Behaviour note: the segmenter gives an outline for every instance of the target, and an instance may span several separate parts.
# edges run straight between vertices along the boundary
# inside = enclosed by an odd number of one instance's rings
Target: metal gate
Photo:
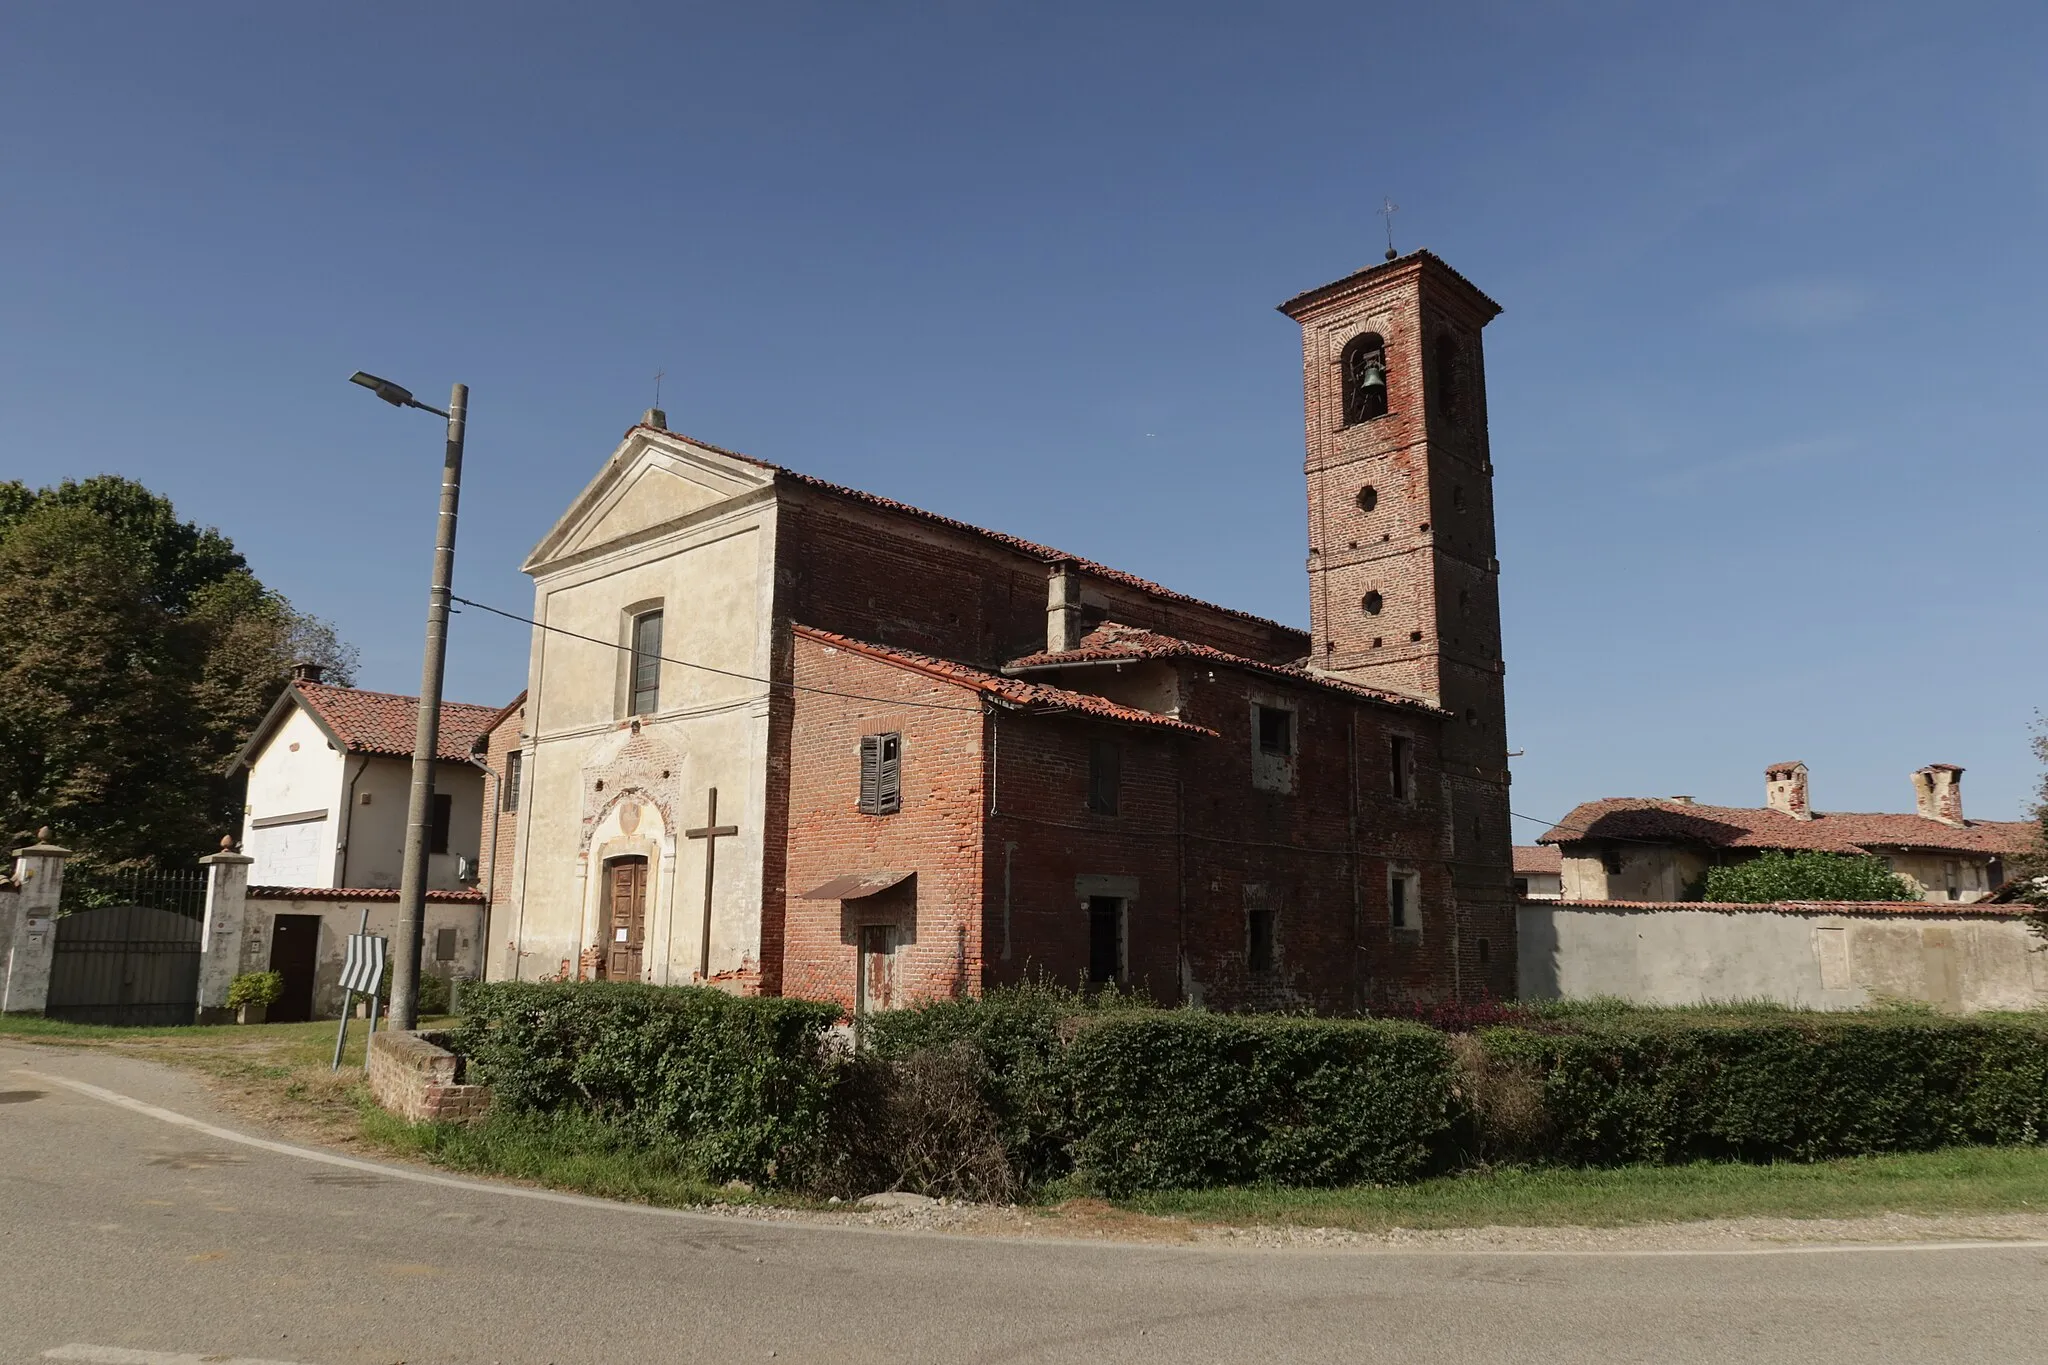
[[[46,1016],[81,1023],[158,1026],[194,1023],[197,1003],[202,921],[173,911],[140,905],[118,905],[77,911],[57,918]]]

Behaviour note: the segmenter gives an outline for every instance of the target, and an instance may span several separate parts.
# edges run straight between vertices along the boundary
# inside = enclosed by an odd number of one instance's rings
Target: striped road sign
[[[343,990],[370,995],[378,993],[384,971],[388,940],[382,936],[360,933],[348,936],[341,983]]]

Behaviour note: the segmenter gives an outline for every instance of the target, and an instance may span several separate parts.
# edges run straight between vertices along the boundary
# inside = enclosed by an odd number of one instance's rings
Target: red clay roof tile
[[[1184,733],[1215,737],[1216,732],[1175,718],[1118,703],[1096,695],[1007,677],[968,665],[890,646],[855,640],[832,632],[799,624],[793,627],[797,633],[833,647],[840,648],[919,671],[1024,709],[1076,713],[1112,722],[1160,727]]]
[[[297,680],[291,684],[298,698],[351,752],[397,757],[411,757],[418,717],[418,698]],[[504,708],[452,702],[442,703],[436,755],[443,761],[466,762],[476,741],[501,714]]]
[[[1537,840],[1541,844],[1559,844],[1591,839],[1687,844],[1710,847],[1818,851],[1854,854],[1885,847],[1916,848],[1998,855],[2018,854],[2031,848],[2039,827],[2031,822],[1969,821],[1959,828],[1913,814],[1815,812],[1809,821],[1767,808],[1730,808],[1646,798],[1609,798],[1581,804]]]
[[[1055,669],[1080,664],[1124,662],[1152,659],[1189,658],[1327,687],[1384,704],[1422,710],[1437,715],[1446,714],[1442,709],[1416,698],[1364,686],[1335,676],[1317,673],[1299,665],[1267,663],[1139,627],[1106,621],[1087,634],[1074,649],[1057,652],[1042,652],[1014,659],[1004,667],[1007,674]]]

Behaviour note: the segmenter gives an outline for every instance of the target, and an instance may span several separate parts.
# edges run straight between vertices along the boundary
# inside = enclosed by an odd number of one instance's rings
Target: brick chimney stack
[[[1046,651],[1050,653],[1058,653],[1076,648],[1085,632],[1083,617],[1079,574],[1071,561],[1059,561],[1049,566],[1048,587]]]
[[[1960,784],[1964,769],[1957,765],[1939,763],[1928,765],[1915,772],[1912,777],[1916,798],[1917,813],[1921,817],[1955,827],[1964,826]]]
[[[1797,820],[1806,821],[1813,819],[1809,802],[1808,769],[1803,762],[1793,761],[1769,765],[1766,770],[1766,804],[1769,809],[1786,814]]]
[[[322,665],[309,661],[301,660],[291,665],[291,676],[293,680],[321,683],[324,677],[324,669]]]

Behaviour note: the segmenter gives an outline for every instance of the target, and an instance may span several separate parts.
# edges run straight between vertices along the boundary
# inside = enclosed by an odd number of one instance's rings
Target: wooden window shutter
[[[879,735],[877,814],[892,814],[901,809],[901,739],[899,734]]]
[[[860,742],[860,763],[858,808],[862,813],[875,814],[880,813],[881,736],[863,736]]]

